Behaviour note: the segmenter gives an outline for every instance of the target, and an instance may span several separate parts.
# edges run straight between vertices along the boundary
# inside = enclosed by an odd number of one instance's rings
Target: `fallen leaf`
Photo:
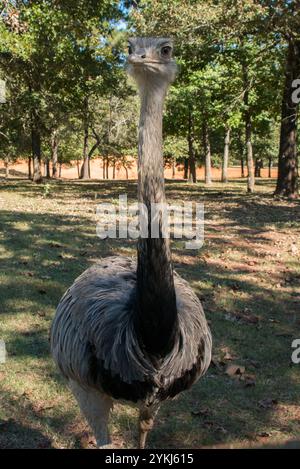
[[[291,253],[296,254],[298,251],[298,249],[296,245],[294,244],[292,244],[291,247],[290,252],[293,252]]]
[[[223,358],[225,360],[233,360],[234,357],[228,352],[226,352]]]
[[[202,408],[198,410],[192,411],[191,410],[191,414],[194,416],[207,417],[210,415],[210,411],[209,409],[205,407],[206,408]]]
[[[216,428],[216,431],[218,431],[225,435],[226,434],[229,432],[224,428],[225,427],[219,426]]]
[[[230,321],[233,322],[238,322],[246,324],[258,324],[260,320],[261,319],[257,316],[251,313],[248,312],[250,311],[246,308],[244,312],[245,313],[228,313],[225,315],[225,319]]]
[[[230,361],[237,358],[237,357],[232,355],[230,351],[229,347],[224,347],[220,349],[222,350],[221,351],[224,355],[223,354],[222,359],[226,361]]]
[[[257,435],[260,437],[265,437],[263,438],[270,437],[270,433],[266,432],[262,432]]]
[[[228,376],[233,377],[237,375],[241,375],[245,373],[245,367],[240,365],[231,364],[229,365],[228,365],[225,371],[225,372]]]
[[[212,365],[219,370],[222,370],[222,366],[221,368],[219,360],[215,357],[214,356],[211,360],[211,365]]]
[[[203,424],[203,426],[208,427],[213,427],[214,426],[214,422],[212,421],[205,421]]]
[[[60,243],[56,242],[52,242],[48,245],[50,245],[50,247],[55,248],[61,248],[62,246]]]
[[[266,398],[261,400],[258,402],[259,407],[266,409],[269,409],[278,405],[278,400],[276,399],[270,398]]]
[[[89,434],[88,432],[84,432],[80,439],[81,446],[84,448],[88,448],[90,444],[91,445],[95,446],[95,442],[94,438],[90,435]]]
[[[246,314],[248,315],[244,315],[242,318],[243,321],[250,324],[257,324],[259,322],[260,318],[258,316],[251,314]]]
[[[243,381],[246,388],[247,387],[252,387],[256,385],[256,379],[255,375],[247,374],[240,376],[240,381]]]

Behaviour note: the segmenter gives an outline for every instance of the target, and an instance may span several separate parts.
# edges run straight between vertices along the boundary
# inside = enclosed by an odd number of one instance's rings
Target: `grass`
[[[246,195],[244,183],[238,180],[225,185],[217,183],[206,189],[202,184],[190,185],[183,182],[167,182],[168,201],[193,200],[204,203],[206,212],[205,245],[200,251],[186,251],[180,242],[173,242],[173,257],[176,270],[189,281],[202,301],[212,330],[214,341],[213,362],[206,376],[189,391],[163,406],[147,443],[154,448],[245,447],[267,443],[277,444],[300,436],[300,365],[291,364],[292,340],[300,337],[300,315],[299,311],[300,289],[300,203],[272,199],[273,181],[260,180],[255,195]],[[0,448],[78,448],[87,446],[85,438],[87,428],[70,393],[56,370],[49,354],[49,329],[58,300],[75,278],[98,258],[116,254],[135,255],[135,242],[128,240],[100,240],[95,233],[95,208],[98,202],[117,200],[119,194],[127,193],[129,201],[135,199],[136,187],[134,182],[117,181],[101,182],[51,182],[46,186],[36,186],[28,181],[13,179],[2,183],[0,195],[1,224],[0,245],[0,338],[5,340],[8,353],[7,363],[0,365]],[[120,447],[131,448],[136,446],[136,409],[117,404],[112,417],[111,428],[114,444]],[[230,364],[240,365],[242,373],[230,376],[225,372]]]

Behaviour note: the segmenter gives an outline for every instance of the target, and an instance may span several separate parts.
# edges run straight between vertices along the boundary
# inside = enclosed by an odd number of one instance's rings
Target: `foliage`
[[[223,157],[225,132],[231,128],[230,163],[238,163],[245,153],[245,128],[246,114],[251,116],[254,157],[275,158],[278,151],[279,132],[287,38],[299,39],[299,13],[293,2],[243,0],[233,1],[175,0],[142,0],[138,2],[110,0],[43,0],[28,2],[7,0],[1,12],[0,25],[0,74],[6,79],[9,103],[1,107],[1,125],[0,152],[1,157],[27,156],[30,150],[32,125],[39,127],[44,158],[51,159],[51,136],[54,131],[59,137],[59,161],[64,162],[101,155],[114,164],[118,161],[121,165],[127,155],[136,156],[137,97],[135,87],[127,80],[124,66],[126,39],[129,34],[150,35],[171,35],[175,42],[175,54],[179,69],[178,76],[169,93],[164,116],[164,154],[167,161],[179,160],[188,156],[189,119],[192,115],[194,137],[193,146],[199,164],[203,164],[205,152],[204,130],[207,131],[213,163],[219,165]]]

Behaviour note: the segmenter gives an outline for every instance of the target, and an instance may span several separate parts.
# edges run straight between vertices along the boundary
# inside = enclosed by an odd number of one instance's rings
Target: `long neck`
[[[139,128],[138,169],[138,199],[148,211],[148,220],[146,227],[147,237],[141,236],[138,241],[137,288],[137,305],[138,323],[143,343],[147,351],[154,356],[163,356],[172,347],[177,327],[177,311],[169,239],[162,237],[162,211],[156,211],[156,219],[157,233],[156,238],[151,237],[151,205],[153,214],[153,204],[165,204],[164,172],[162,150],[162,119],[163,103],[166,91],[153,84],[141,89],[141,108]]]

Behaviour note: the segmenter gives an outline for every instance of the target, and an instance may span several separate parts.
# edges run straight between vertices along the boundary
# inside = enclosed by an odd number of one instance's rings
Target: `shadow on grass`
[[[10,179],[12,175],[14,178],[18,178],[18,179],[22,178],[23,179],[28,179],[27,174],[21,171],[11,168],[9,170],[9,179]],[[0,176],[2,176],[2,177],[6,175],[6,169],[4,168],[0,168]]]
[[[18,422],[12,419],[5,421],[0,421],[0,449],[19,449],[44,448],[51,448],[52,446],[50,439],[45,436],[42,432],[31,427],[30,426],[22,425]]]
[[[52,410],[53,406],[42,403],[32,399],[29,392],[24,392],[17,400],[16,396],[6,390],[1,390],[2,407],[14,417],[8,419],[0,420],[0,449],[18,449],[23,448],[46,449],[55,448],[51,439],[53,433],[62,436],[67,440],[73,439],[77,448],[81,448],[80,438],[82,431],[86,426],[85,424],[78,429],[74,429],[74,422],[78,421],[74,412],[70,411],[65,411],[62,417],[59,415],[52,415]]]

